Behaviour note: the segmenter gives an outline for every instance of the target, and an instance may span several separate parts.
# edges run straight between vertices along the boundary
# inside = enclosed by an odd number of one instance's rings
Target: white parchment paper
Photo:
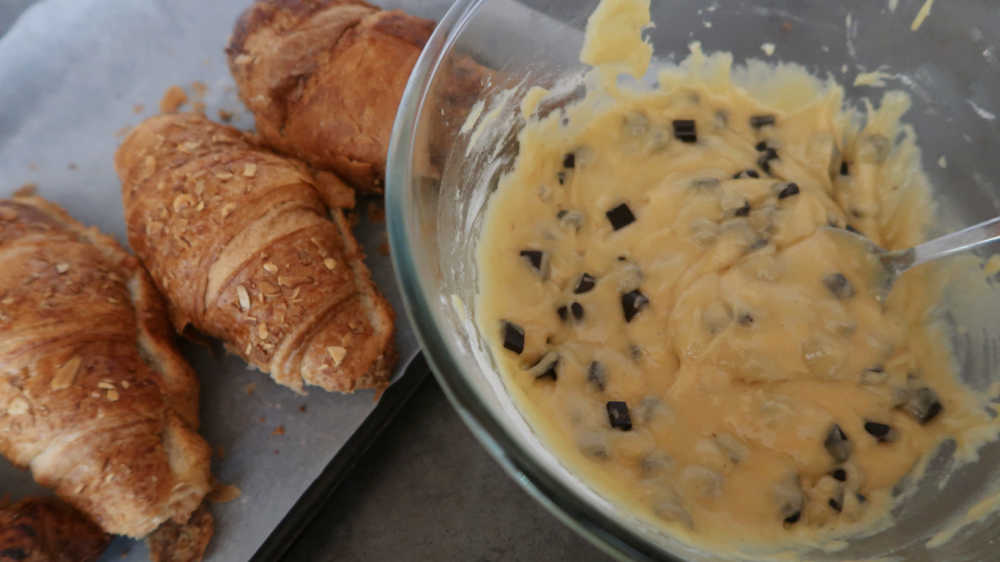
[[[207,87],[202,98],[208,115],[215,119],[220,108],[234,113],[233,125],[249,129],[253,120],[239,102],[222,53],[236,18],[251,0],[46,0],[29,9],[0,41],[0,196],[6,196],[24,183],[37,183],[40,194],[60,204],[83,223],[96,225],[125,243],[119,183],[111,161],[125,129],[156,113],[163,91],[172,84],[181,86],[197,100],[196,80]],[[345,397],[315,389],[305,398],[272,383],[267,376],[249,370],[237,357],[218,357],[205,347],[184,344],[183,351],[200,375],[202,386],[202,435],[223,454],[213,459],[213,473],[222,481],[236,485],[244,492],[238,500],[212,506],[217,530],[209,550],[208,560],[248,560],[290,508],[377,404],[371,392]],[[397,311],[397,343],[403,366],[419,347],[406,320],[390,266],[383,223],[362,224],[357,232],[368,254],[375,281]],[[34,484],[29,474],[0,460],[0,493],[15,497],[48,492]],[[424,17],[439,18],[450,3],[445,0],[412,0],[383,3]],[[147,560],[145,545],[117,538],[105,560]]]

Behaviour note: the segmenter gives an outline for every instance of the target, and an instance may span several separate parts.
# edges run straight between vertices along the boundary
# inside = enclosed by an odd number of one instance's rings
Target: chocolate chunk
[[[571,152],[572,153],[568,153],[564,156],[562,165],[566,168],[571,169],[575,168],[575,154]]]
[[[522,353],[524,347],[525,335],[524,331],[521,327],[506,321],[502,321],[503,347],[518,354]]]
[[[838,513],[842,511],[842,506],[840,502],[833,498],[828,499],[828,504],[834,511],[838,512]]]
[[[528,369],[528,373],[532,375],[536,380],[545,379],[556,381],[558,377],[559,354],[555,352],[547,352],[533,365]]]
[[[848,162],[844,161],[842,161],[840,165],[840,175],[845,176],[849,175],[849,166]]]
[[[903,410],[910,415],[921,424],[926,424],[937,416],[943,409],[942,405],[936,393],[931,389],[927,387],[923,387],[911,393],[909,398],[902,406]]]
[[[797,184],[793,182],[789,182],[782,188],[778,194],[778,199],[782,199],[796,195],[800,193],[800,189]]]
[[[574,290],[574,294],[581,294],[589,292],[595,287],[596,279],[588,273],[585,272],[581,275],[576,284]]]
[[[627,404],[623,401],[609,401],[606,405],[609,421],[612,428],[619,429],[623,431],[628,431],[632,429],[632,424]]]
[[[850,298],[854,296],[855,292],[853,287],[849,280],[843,274],[838,272],[825,276],[822,281],[828,290],[838,299],[842,300]]]
[[[775,115],[755,115],[750,117],[749,121],[750,125],[753,129],[758,129],[767,126],[774,125],[776,121]]]
[[[883,443],[891,442],[895,440],[895,432],[890,425],[878,422],[866,421],[864,424],[864,429],[871,435],[876,438],[878,442]]]
[[[749,169],[745,169],[747,170],[742,170],[733,175],[733,179],[755,178],[753,179],[759,178],[759,173],[755,170]]]
[[[685,143],[693,143],[697,142],[696,124],[694,120],[673,120],[672,124],[675,137]]]
[[[542,272],[545,256],[544,252],[537,250],[522,250],[519,254],[522,258],[526,259],[533,269]]]
[[[833,478],[841,482],[845,482],[847,479],[847,475],[846,470],[842,469],[843,468],[839,468],[834,470],[831,474]]]
[[[760,141],[755,145],[755,149],[758,151],[763,151],[768,150],[768,146],[766,142],[767,141]]]
[[[824,446],[828,452],[836,462],[845,462],[850,456],[852,449],[852,445],[848,437],[843,431],[838,424],[834,423],[830,428],[824,441]]]
[[[562,305],[557,308],[556,311],[561,321],[565,322],[568,318],[569,311],[568,306]]]
[[[791,525],[797,523],[800,519],[801,515],[801,511],[796,511],[788,516],[784,518],[783,522],[787,525]]]
[[[626,322],[630,322],[644,307],[648,305],[649,299],[639,290],[637,289],[621,295],[621,302]]]
[[[566,180],[566,172],[564,171],[559,171],[556,175],[557,183],[558,181],[559,185],[564,185]]]
[[[613,230],[617,231],[627,226],[636,220],[627,204],[623,203],[606,212],[606,215],[612,226]]]
[[[584,310],[581,304],[577,302],[573,302],[570,306],[570,311],[575,320],[579,321],[583,319],[584,315]]]
[[[742,326],[748,327],[754,324],[755,318],[752,313],[746,311],[742,311],[737,316],[737,323]]]
[[[859,502],[863,503],[867,501],[867,497],[864,495],[860,493],[856,493],[856,497]]]
[[[594,388],[599,391],[604,391],[607,383],[607,377],[604,366],[600,363],[596,361],[592,361],[588,367],[587,378],[588,383]]]
[[[764,172],[769,174],[771,171],[770,162],[779,158],[778,154],[776,149],[768,147],[766,147],[758,158],[757,163],[758,165]]]
[[[751,207],[749,201],[745,201],[743,205],[733,211],[733,215],[737,217],[745,217],[750,215]]]

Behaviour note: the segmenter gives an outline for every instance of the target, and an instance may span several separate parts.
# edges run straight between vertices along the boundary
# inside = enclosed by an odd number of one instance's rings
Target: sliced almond
[[[329,270],[333,270],[337,267],[337,262],[332,258],[326,258],[323,263],[325,267]]]
[[[250,297],[247,290],[243,285],[239,285],[236,289],[239,303],[241,308],[245,311],[249,310],[251,306],[251,302]]]
[[[50,382],[50,388],[53,390],[61,390],[70,387],[74,380],[81,363],[81,358],[77,356],[72,358],[58,368]]]
[[[277,272],[278,270],[278,265],[277,267],[274,263],[268,262],[263,264],[263,269],[268,272],[273,274]]]
[[[346,355],[347,351],[344,347],[338,346],[328,346],[326,349],[328,353],[332,359],[335,367],[339,366],[342,362]]]
[[[116,390],[112,389],[113,390],[108,390],[106,396],[109,401],[113,402],[118,400],[120,396],[118,392]]]
[[[257,334],[260,339],[268,339],[269,334],[266,322],[262,322],[257,325]]]
[[[243,171],[243,176],[250,178],[255,177],[257,170],[257,165],[254,163],[247,163]]]
[[[223,171],[224,172],[215,172],[214,175],[217,179],[224,181],[231,179],[234,177],[232,173]]]
[[[231,202],[227,203],[222,207],[221,212],[223,218],[227,217],[236,209],[237,205],[235,203]]]
[[[60,274],[66,273],[68,271],[70,267],[68,263],[60,263],[56,265],[56,271]]]
[[[98,388],[108,390],[114,389],[116,387],[111,383],[103,381],[102,381],[97,384]]]
[[[240,497],[242,494],[241,490],[235,486],[227,484],[219,484],[208,495],[209,500],[215,503],[224,503],[232,501]]]

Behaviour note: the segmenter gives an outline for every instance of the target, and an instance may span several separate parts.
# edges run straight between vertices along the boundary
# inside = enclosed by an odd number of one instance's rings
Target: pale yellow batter
[[[933,212],[912,131],[898,122],[909,103],[903,94],[887,94],[878,109],[844,111],[841,89],[796,67],[755,64],[734,71],[727,53],[705,57],[696,46],[684,64],[661,72],[657,90],[640,92],[617,86],[617,72],[641,73],[648,67],[649,46],[622,36],[648,24],[648,0],[605,0],[590,21],[583,60],[596,65],[585,99],[566,110],[527,119],[516,164],[491,197],[478,253],[480,288],[476,317],[510,389],[533,425],[570,465],[606,495],[630,504],[692,540],[741,546],[802,543],[852,533],[887,515],[893,486],[943,440],[988,422],[978,403],[954,376],[944,338],[931,321],[940,288],[932,270],[909,272],[882,303],[869,261],[829,228],[855,229],[886,249],[904,248],[921,240]],[[523,108],[529,116],[545,92],[535,91]],[[616,40],[603,43],[608,29]]]

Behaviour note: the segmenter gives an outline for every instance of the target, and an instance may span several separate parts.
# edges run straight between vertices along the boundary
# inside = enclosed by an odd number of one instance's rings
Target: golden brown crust
[[[123,183],[123,196],[129,240],[169,302],[176,329],[182,331],[188,323],[204,333],[222,339],[231,350],[284,385],[301,392],[305,383],[343,392],[386,385],[389,370],[375,368],[390,363],[393,331],[392,311],[373,286],[361,253],[338,208],[328,212],[314,179],[305,167],[257,148],[242,133],[193,114],[153,117],[135,129],[116,154],[116,166]]]
[[[70,506],[52,498],[30,498],[0,509],[0,562],[95,562],[108,546],[111,538],[96,525]]]
[[[171,521],[167,522],[162,525],[147,538],[147,542],[151,562],[198,562],[203,559],[209,543],[214,533],[214,519],[204,503],[200,508],[193,513],[188,521],[183,524]]]
[[[317,168],[332,170],[362,191],[377,193],[382,191],[389,140],[398,105],[410,73],[435,24],[399,11],[382,11],[364,2],[351,0],[259,0],[239,18],[227,50],[230,67],[239,88],[241,97],[254,114],[259,134],[265,142],[279,151],[296,156]]]
[[[4,329],[0,331],[0,451],[15,464],[30,467],[35,479],[87,514],[107,532],[142,537],[167,519],[185,520],[209,490],[209,447],[196,432],[198,387],[194,373],[173,348],[162,302],[142,267],[112,239],[75,221],[63,209],[42,199],[29,196],[0,201],[0,322]]]

